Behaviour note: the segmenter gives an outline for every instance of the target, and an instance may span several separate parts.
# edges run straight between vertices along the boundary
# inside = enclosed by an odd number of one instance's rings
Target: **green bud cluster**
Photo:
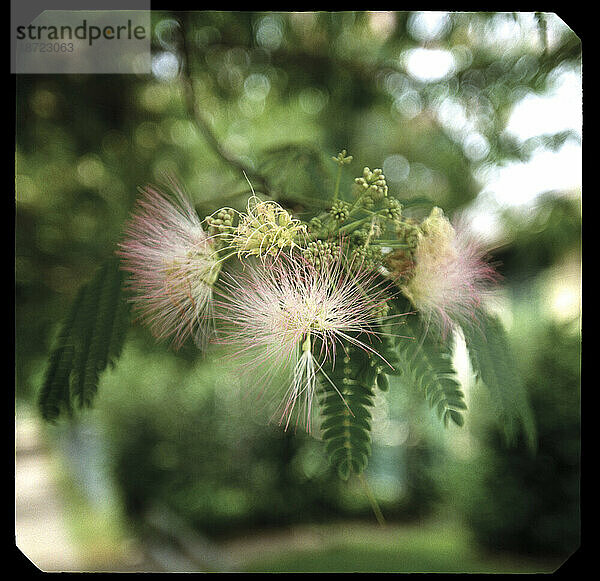
[[[314,216],[316,217],[311,218],[309,222],[308,223],[308,228],[309,232],[314,233],[318,232],[323,228],[323,224],[322,220],[318,217]]]
[[[352,155],[348,156],[347,157],[347,152],[344,148],[338,155],[337,157],[332,157],[333,161],[335,161],[338,165],[342,166],[343,165],[348,165],[353,159]]]
[[[340,248],[337,243],[320,240],[309,242],[309,243],[303,251],[303,255],[306,260],[316,267],[325,266],[331,262],[339,252]]]
[[[397,229],[397,237],[404,240],[411,250],[413,250],[417,247],[419,240],[422,235],[421,231],[418,225],[409,223],[404,221],[399,223]]]
[[[363,209],[369,210],[373,210],[375,206],[375,201],[374,197],[371,193],[370,191],[365,194],[364,193],[361,199],[361,205]]]
[[[207,230],[209,235],[221,234],[230,232],[233,227],[233,224],[235,215],[233,210],[228,208],[222,208],[217,213],[207,216],[204,220],[207,226]]]
[[[342,200],[337,200],[332,206],[329,212],[334,219],[338,222],[344,222],[348,217],[350,213],[350,204]]]
[[[421,235],[420,231],[417,229],[412,229],[406,236],[405,240],[411,250],[415,250],[418,245]]]
[[[388,196],[388,187],[382,169],[377,168],[372,171],[366,166],[363,170],[363,176],[355,179],[355,183],[361,188],[369,191],[370,194],[373,199],[379,199]]]
[[[357,246],[364,246],[368,240],[370,227],[364,228],[364,227],[356,230],[351,233],[350,238],[351,243]]]
[[[390,197],[386,198],[387,207],[385,211],[385,216],[391,220],[399,222],[402,216],[402,205],[397,199]]]
[[[372,246],[357,246],[352,251],[353,265],[360,266],[365,269],[372,270],[377,270],[382,263],[384,257],[380,248]]]

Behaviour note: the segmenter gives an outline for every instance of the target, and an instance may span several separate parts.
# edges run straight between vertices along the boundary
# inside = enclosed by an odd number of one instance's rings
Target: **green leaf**
[[[382,391],[388,391],[389,389],[389,381],[386,374],[382,372],[382,373],[378,374],[377,377],[377,384],[378,388]]]
[[[311,143],[288,143],[272,147],[262,152],[263,161],[259,167],[259,171],[267,177],[275,189],[286,193],[278,197],[283,204],[286,200],[300,202],[304,202],[311,207],[317,206],[326,207],[330,202],[323,194],[324,187],[331,179],[331,173],[334,166],[319,148],[314,147]]]
[[[371,415],[369,408],[373,406],[375,381],[377,377],[373,357],[363,350],[350,346],[346,346],[347,357],[342,361],[338,360],[335,365],[330,365],[325,369],[319,396],[319,405],[323,420],[321,425],[322,435],[330,461],[342,479],[347,480],[351,474],[359,474],[366,468],[371,452]]]
[[[452,352],[453,342],[451,336],[445,340],[431,332],[427,328],[417,314],[409,314],[402,325],[402,335],[412,337],[412,339],[398,337],[396,343],[401,361],[394,372],[405,377],[423,393],[431,408],[435,408],[437,414],[446,426],[451,421],[460,427],[465,423],[461,413],[467,409],[462,390],[452,363]]]
[[[63,323],[54,348],[50,355],[44,383],[39,394],[38,405],[43,418],[49,421],[54,421],[64,412],[71,414],[74,406],[79,408],[90,407],[96,394],[100,375],[109,364],[113,364],[120,355],[129,323],[129,306],[122,292],[123,275],[119,267],[119,260],[114,256],[100,267],[91,281],[81,287]]]
[[[476,316],[476,322],[462,328],[473,369],[477,377],[488,389],[500,420],[501,420],[508,443],[513,443],[522,428],[530,449],[534,449],[536,445],[536,428],[524,384],[517,371],[517,363],[511,350],[505,330],[497,317],[489,314],[480,309]]]

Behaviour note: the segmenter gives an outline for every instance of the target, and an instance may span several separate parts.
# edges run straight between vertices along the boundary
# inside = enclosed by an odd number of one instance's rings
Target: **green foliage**
[[[472,365],[478,379],[486,385],[494,402],[497,416],[501,421],[507,441],[511,444],[515,442],[521,428],[524,430],[530,448],[535,448],[535,427],[523,381],[517,370],[517,363],[511,351],[504,328],[497,317],[489,314],[480,309],[473,324],[462,326]]]
[[[501,427],[485,421],[475,431],[480,440],[480,452],[459,468],[455,477],[461,484],[457,489],[462,491],[455,504],[465,514],[468,522],[486,547],[532,555],[554,555],[564,560],[580,545],[581,417],[580,335],[571,326],[552,322],[528,319],[514,323],[527,332],[527,339],[522,344],[529,356],[518,361],[536,423],[537,443],[536,453],[532,455],[525,439],[520,434],[515,445],[507,449]]]
[[[346,346],[346,356],[334,366],[327,368],[320,401],[321,410],[324,420],[321,427],[331,462],[343,479],[347,479],[352,473],[359,474],[366,468],[371,451],[371,414],[369,410],[373,405],[376,387],[385,392],[389,389],[388,375],[401,376],[405,388],[419,390],[446,427],[451,422],[461,427],[464,423],[463,413],[467,408],[462,390],[452,363],[452,343],[429,333],[418,315],[409,314],[399,323],[386,323],[386,332],[377,348],[380,358],[365,350],[350,346]],[[399,298],[396,305],[406,305]]]
[[[420,337],[416,334],[416,340],[404,352],[404,362],[406,366],[406,372],[410,374],[416,387],[422,391],[431,408],[434,408],[446,426],[451,421],[460,426],[464,423],[462,414],[466,407],[463,394],[452,364],[452,351],[448,345],[429,334]]]
[[[330,366],[323,373],[327,376],[322,382],[322,391],[319,403],[323,421],[321,426],[322,434],[330,460],[342,479],[347,480],[351,473],[359,474],[366,468],[371,451],[371,414],[369,410],[372,406],[375,394],[374,389],[378,374],[375,365],[376,361],[369,353],[352,346],[345,346],[346,353],[342,361]]]
[[[464,424],[463,412],[467,409],[462,390],[452,363],[452,337],[444,339],[429,331],[419,314],[411,313],[406,315],[401,325],[394,325],[396,334],[394,340],[399,359],[394,371],[387,373],[402,376],[406,385],[412,385],[423,393],[431,409],[435,408],[437,414],[446,427],[451,422],[459,426]],[[408,302],[398,300],[396,310],[403,309],[398,312],[409,313]]]
[[[273,409],[263,400],[257,401],[249,392],[246,382],[240,381],[235,362],[224,352],[183,364],[179,353],[157,348],[149,358],[144,338],[132,335],[117,366],[106,371],[93,414],[86,414],[86,421],[98,419],[110,454],[108,459],[127,512],[127,521],[138,524],[153,506],[164,506],[210,537],[222,534],[232,536],[257,527],[271,527],[344,518],[369,517],[370,506],[364,496],[342,481],[330,467],[323,444],[300,429],[285,431],[269,419]],[[408,509],[403,494],[396,497],[396,507]]]
[[[366,532],[364,527],[348,524],[342,527],[336,524],[316,529],[321,541],[318,545],[306,546],[300,530],[296,542],[288,543],[282,553],[270,555],[258,550],[245,569],[249,572],[263,573],[267,572],[302,573],[422,573],[538,573],[551,571],[553,563],[531,562],[527,559],[502,559],[483,553],[476,541],[467,530],[453,523],[436,521],[422,523],[418,526],[407,530],[406,526],[397,527],[391,524],[378,530]],[[310,533],[315,535],[315,528]]]
[[[580,251],[581,241],[581,200],[561,196],[554,193],[549,193],[540,197],[540,201],[532,212],[524,215],[513,208],[506,209],[503,216],[504,223],[514,240],[511,245],[495,253],[495,257],[502,265],[503,274],[518,283],[523,283],[544,269],[560,261],[565,254]]]
[[[323,199],[322,183],[330,179],[329,163],[321,150],[307,143],[287,143],[284,145],[271,147],[262,152],[262,161],[259,166],[259,170],[268,180],[275,193],[283,192],[282,196],[292,203],[297,202],[306,202],[307,198],[318,201]]]
[[[122,292],[123,276],[119,268],[118,258],[111,258],[100,267],[93,279],[81,287],[59,333],[55,347],[50,356],[44,383],[39,395],[39,408],[44,419],[51,421],[56,420],[63,411],[70,414],[74,407],[82,408],[91,406],[97,391],[100,374],[119,357],[129,323],[129,306]]]

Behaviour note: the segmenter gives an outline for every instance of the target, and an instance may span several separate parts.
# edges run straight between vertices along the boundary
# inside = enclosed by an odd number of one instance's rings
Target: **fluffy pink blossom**
[[[457,324],[474,323],[477,309],[489,294],[498,275],[485,259],[486,253],[482,244],[473,234],[464,220],[458,220],[454,227],[438,208],[434,208],[431,214],[421,225],[422,233],[414,254],[414,271],[409,281],[402,289],[404,293],[424,316],[430,325],[445,335]]]
[[[376,333],[376,309],[384,300],[384,288],[375,284],[372,273],[358,269],[348,270],[341,252],[335,259],[323,267],[317,268],[302,258],[292,258],[284,254],[274,259],[247,268],[241,273],[225,277],[222,297],[218,302],[219,319],[223,327],[221,341],[229,346],[234,354],[242,358],[248,371],[258,372],[258,381],[266,390],[275,379],[283,381],[287,390],[279,409],[281,414],[279,423],[288,427],[293,416],[311,432],[312,403],[319,373],[323,376],[322,364],[327,357],[334,362],[339,347],[345,342],[376,352],[369,344]]]
[[[210,331],[212,324],[212,308],[213,286],[220,269],[212,241],[202,227],[200,220],[190,203],[176,185],[172,183],[173,195],[169,197],[155,188],[149,187],[142,191],[132,217],[125,230],[125,236],[118,253],[122,258],[123,269],[131,273],[130,286],[133,296],[134,307],[158,339],[172,338],[174,348],[179,348],[190,335],[199,346],[203,343]]]

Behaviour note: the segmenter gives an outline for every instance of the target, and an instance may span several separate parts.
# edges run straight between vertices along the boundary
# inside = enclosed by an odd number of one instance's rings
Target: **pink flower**
[[[424,316],[427,322],[444,336],[457,324],[471,323],[475,321],[476,311],[486,296],[490,294],[492,283],[498,279],[498,275],[485,259],[485,251],[481,243],[468,229],[467,224],[459,220],[454,228],[439,208],[434,208],[429,216],[421,225],[421,235],[414,254],[414,270],[408,282],[402,289],[404,293]]]
[[[218,303],[219,318],[223,327],[222,343],[229,345],[235,355],[242,358],[248,371],[259,371],[258,381],[266,388],[277,378],[282,380],[288,389],[279,407],[281,414],[279,423],[288,427],[294,414],[310,433],[313,398],[319,374],[329,381],[322,368],[325,358],[335,362],[338,348],[345,342],[375,353],[374,349],[367,344],[376,333],[376,308],[384,300],[385,288],[375,285],[372,273],[358,269],[348,270],[342,252],[323,268],[317,268],[302,258],[282,254],[277,258],[249,267],[235,276],[224,276],[224,291]]]
[[[124,241],[120,245],[118,254],[122,257],[123,269],[131,273],[130,287],[134,295],[132,300],[142,319],[158,339],[172,337],[174,348],[179,348],[188,337],[192,336],[197,345],[201,346],[210,332],[212,324],[212,307],[213,285],[220,271],[212,241],[203,229],[199,218],[188,200],[176,185],[172,183],[173,197],[168,197],[163,193],[151,187],[146,188],[137,202],[133,216],[126,228]]]

